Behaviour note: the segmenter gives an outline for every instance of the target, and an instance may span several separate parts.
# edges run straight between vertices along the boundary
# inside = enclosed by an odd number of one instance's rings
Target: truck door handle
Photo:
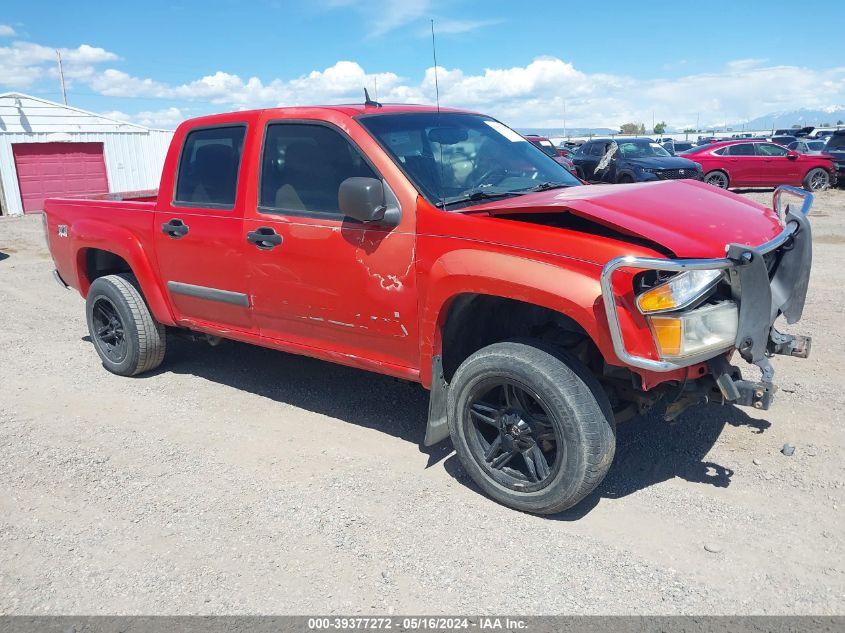
[[[189,227],[183,223],[180,219],[171,219],[169,222],[162,224],[162,231],[174,239],[178,239],[189,233]]]
[[[283,240],[282,235],[276,233],[274,229],[269,227],[260,227],[254,231],[247,232],[247,241],[248,241],[254,244],[260,249],[265,250],[269,250],[281,244]]]

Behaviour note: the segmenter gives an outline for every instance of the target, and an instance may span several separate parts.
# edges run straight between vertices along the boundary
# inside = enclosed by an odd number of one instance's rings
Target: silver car
[[[802,154],[821,154],[826,146],[826,140],[803,139],[805,140],[798,140],[788,144],[787,148],[791,150],[796,151]]]

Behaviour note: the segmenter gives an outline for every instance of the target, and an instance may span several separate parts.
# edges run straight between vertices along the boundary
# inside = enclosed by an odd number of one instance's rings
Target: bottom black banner
[[[796,633],[845,633],[845,616],[601,616],[329,616],[0,616],[0,633],[162,633],[174,631],[181,633],[227,633],[231,632],[258,633],[341,631],[429,631],[433,632],[472,631],[539,633]]]

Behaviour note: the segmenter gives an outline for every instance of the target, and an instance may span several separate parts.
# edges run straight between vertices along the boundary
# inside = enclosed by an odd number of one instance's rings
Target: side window
[[[762,144],[757,144],[758,154],[762,156],[773,156],[777,157],[781,156],[785,156],[788,154],[788,150],[784,147],[777,145],[765,143],[766,144],[760,143]]]
[[[174,203],[207,208],[233,208],[235,200],[239,168],[246,129],[246,125],[236,125],[223,127],[199,129],[188,133],[181,153],[178,170]]]
[[[712,152],[713,154],[722,156],[727,155],[728,155],[728,151],[731,147],[722,147]]]
[[[755,156],[755,143],[740,143],[735,145],[730,146],[729,156]]]
[[[600,157],[604,155],[604,143],[593,143],[590,148],[590,156],[596,156]]]
[[[338,191],[341,183],[349,177],[362,177],[379,178],[352,143],[337,131],[324,125],[291,123],[269,124],[265,135],[260,181],[259,209],[272,212],[287,212],[339,216]]]

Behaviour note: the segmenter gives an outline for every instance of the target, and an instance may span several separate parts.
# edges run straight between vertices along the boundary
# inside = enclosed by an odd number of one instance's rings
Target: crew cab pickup
[[[495,500],[524,511],[551,514],[575,505],[600,483],[614,459],[616,424],[661,402],[670,420],[694,404],[714,402],[768,409],[775,393],[771,355],[807,356],[809,339],[779,332],[773,325],[780,316],[792,324],[802,316],[811,263],[810,193],[789,188],[776,191],[772,209],[695,180],[637,183],[626,186],[586,185],[507,126],[488,116],[463,111],[370,103],[362,105],[270,109],[208,116],[185,122],[175,132],[157,192],[102,196],[94,199],[53,199],[46,202],[45,229],[59,282],[83,295],[92,344],[106,370],[129,377],[161,365],[169,334],[185,334],[214,343],[229,338],[419,382],[431,392],[426,445],[450,438],[468,474]],[[743,379],[731,356],[757,366],[754,377]]]

